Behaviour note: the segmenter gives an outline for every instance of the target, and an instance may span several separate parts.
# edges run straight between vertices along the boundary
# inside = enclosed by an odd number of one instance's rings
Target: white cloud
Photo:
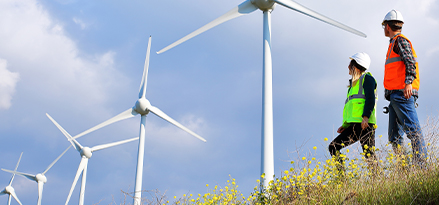
[[[11,105],[12,96],[15,92],[15,88],[17,83],[19,79],[19,73],[9,71],[7,68],[7,61],[3,59],[0,59],[0,109],[8,109]]]
[[[432,47],[434,48],[429,48],[431,49],[427,50],[426,55],[428,57],[434,57],[432,56],[439,52],[439,47]]]
[[[82,30],[83,30],[88,26],[83,21],[75,17],[74,16],[73,21],[78,25],[79,25]]]
[[[61,23],[53,19],[45,9],[35,0],[5,0],[0,2],[0,38],[2,42],[0,49],[0,56],[8,60],[11,69],[20,72],[20,80],[25,83],[17,89],[17,93],[24,95],[28,98],[32,97],[48,106],[55,103],[67,105],[72,104],[71,109],[76,107],[85,111],[92,108],[107,102],[111,96],[106,93],[113,89],[122,89],[120,84],[125,84],[126,79],[114,69],[114,59],[116,52],[108,51],[102,54],[87,54],[79,50],[75,42],[67,36]]]
[[[421,1],[418,1],[416,5],[419,5],[419,11],[423,13],[422,14],[426,13],[432,10],[432,8],[436,2],[436,0],[425,0]]]

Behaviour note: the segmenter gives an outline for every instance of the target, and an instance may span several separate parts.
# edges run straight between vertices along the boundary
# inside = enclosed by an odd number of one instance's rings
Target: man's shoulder
[[[405,36],[401,34],[402,35],[398,35],[395,37],[395,41],[398,42],[405,44],[409,44],[410,42],[410,40]]]

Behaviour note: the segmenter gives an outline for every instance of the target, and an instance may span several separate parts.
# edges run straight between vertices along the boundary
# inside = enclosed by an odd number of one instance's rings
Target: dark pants
[[[329,151],[332,156],[337,156],[340,150],[345,147],[350,145],[358,141],[360,141],[362,148],[366,158],[374,157],[374,152],[371,148],[375,146],[375,132],[374,125],[370,124],[365,130],[362,130],[361,123],[353,123],[341,133],[330,143],[329,147]],[[367,145],[368,149],[365,149],[364,145]]]

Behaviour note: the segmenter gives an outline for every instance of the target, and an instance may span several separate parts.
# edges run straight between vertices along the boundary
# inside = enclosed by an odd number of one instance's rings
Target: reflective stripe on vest
[[[401,57],[392,57],[394,58],[389,58],[387,59],[385,64],[387,65],[388,64],[400,61],[402,61]],[[415,57],[416,62],[417,60],[417,58]]]
[[[363,84],[365,75],[372,75],[369,73],[364,73],[359,79],[356,85],[354,86],[353,87],[351,83],[351,87],[348,91],[343,112],[343,125],[347,125],[350,123],[361,123],[363,119],[362,120],[362,116],[364,109],[365,99],[366,97],[364,93],[364,91]],[[369,122],[367,123],[376,124],[376,115],[375,113],[376,103],[370,116],[369,117]],[[374,90],[375,98],[376,100],[377,98],[376,89]]]
[[[384,83],[383,81],[384,87],[388,90],[399,90],[405,88],[406,68],[404,63],[402,60],[401,56],[393,51],[394,45],[398,37],[401,37],[407,40],[410,44],[413,56],[415,58],[416,76],[412,83],[412,88],[418,90],[419,90],[419,72],[416,52],[415,51],[410,41],[402,34],[399,34],[393,38],[389,46],[386,56],[385,68],[384,79]]]

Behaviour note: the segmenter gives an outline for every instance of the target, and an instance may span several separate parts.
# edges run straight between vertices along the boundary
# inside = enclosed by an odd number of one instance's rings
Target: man
[[[427,158],[427,153],[420,125],[415,108],[416,101],[418,97],[419,85],[419,77],[418,64],[416,60],[417,55],[410,41],[405,36],[400,33],[404,22],[402,15],[399,11],[391,10],[385,17],[382,23],[385,36],[390,38],[390,42],[387,53],[386,58],[384,79],[385,97],[390,103],[388,107],[389,111],[389,125],[388,134],[389,140],[393,147],[395,153],[401,154],[401,149],[403,145],[403,140],[402,136],[404,132],[411,141],[414,158],[417,163],[422,163]]]

